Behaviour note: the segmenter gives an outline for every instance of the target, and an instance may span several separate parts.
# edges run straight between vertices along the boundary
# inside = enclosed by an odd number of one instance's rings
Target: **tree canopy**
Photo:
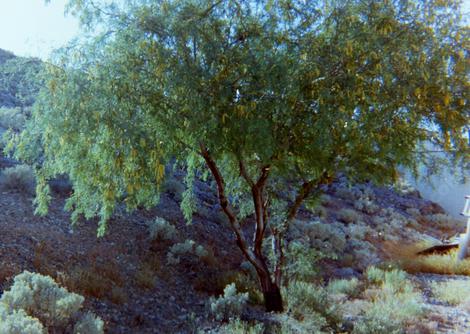
[[[68,9],[80,17],[85,30],[98,32],[81,45],[64,48],[46,74],[47,86],[41,93],[31,120],[22,134],[13,137],[10,146],[18,157],[36,164],[39,179],[37,201],[39,212],[46,212],[48,197],[47,179],[59,174],[68,174],[75,189],[67,204],[75,220],[80,215],[102,217],[98,232],[101,236],[116,204],[124,201],[130,210],[140,205],[153,206],[157,201],[165,165],[172,160],[186,167],[188,191],[184,195],[182,206],[188,220],[194,206],[191,192],[194,175],[211,175],[216,182],[221,206],[229,219],[240,249],[257,270],[269,309],[279,310],[279,289],[284,245],[283,234],[304,200],[340,172],[355,180],[370,180],[380,183],[394,181],[401,166],[413,169],[427,157],[419,147],[429,141],[460,159],[468,159],[468,145],[462,131],[470,122],[468,103],[469,85],[469,29],[462,26],[460,1],[354,0],[349,1],[257,0],[214,0],[130,1],[123,5],[82,0],[71,0]],[[274,237],[275,269],[269,268],[261,247],[267,233]],[[252,214],[256,232],[251,243],[241,229],[241,223]],[[287,191],[286,181],[296,192]]]

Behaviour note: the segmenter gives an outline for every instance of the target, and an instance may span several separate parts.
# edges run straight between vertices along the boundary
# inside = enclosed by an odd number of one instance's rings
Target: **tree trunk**
[[[245,257],[255,268],[259,278],[262,292],[264,297],[266,311],[283,312],[283,304],[279,286],[276,281],[273,282],[266,260],[262,253],[262,244],[265,234],[267,222],[267,202],[264,197],[264,188],[269,174],[270,166],[264,166],[260,176],[256,183],[249,177],[244,166],[243,161],[240,160],[240,172],[251,187],[255,209],[255,217],[256,223],[253,244],[253,248],[250,247],[245,237],[240,224],[225,194],[225,182],[215,162],[208,151],[202,143],[201,146],[201,154],[205,160],[217,184],[219,202],[223,211],[229,219],[232,228],[237,238],[237,244]],[[280,276],[280,270],[277,274]]]
[[[281,294],[280,289],[271,279],[268,275],[258,272],[258,275],[260,280],[262,293],[263,293],[266,311],[271,312],[284,312],[283,302]]]

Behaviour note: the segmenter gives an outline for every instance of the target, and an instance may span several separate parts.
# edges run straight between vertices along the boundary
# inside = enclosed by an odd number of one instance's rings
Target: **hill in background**
[[[43,66],[42,61],[36,58],[18,57],[11,52],[0,49],[0,107],[5,108],[26,108],[32,105],[37,94],[41,84],[38,75]]]
[[[33,104],[42,84],[39,75],[43,67],[43,62],[38,58],[18,57],[8,51],[0,49],[0,139],[6,130],[11,129],[18,132],[23,126],[26,120],[30,115],[30,109]]]

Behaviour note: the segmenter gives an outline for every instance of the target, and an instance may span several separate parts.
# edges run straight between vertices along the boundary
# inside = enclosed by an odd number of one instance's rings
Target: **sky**
[[[10,51],[20,56],[32,56],[47,59],[50,53],[53,49],[61,46],[78,34],[78,20],[70,16],[64,17],[64,7],[67,0],[51,0],[49,4],[45,4],[45,0],[0,0],[0,48]],[[470,0],[464,0],[464,12],[470,14]]]
[[[78,20],[70,16],[64,17],[64,8],[67,0],[51,0],[49,4],[45,4],[45,0],[0,0],[0,48],[10,51],[19,56],[32,56],[47,59],[52,49],[62,46],[69,40],[78,34]]]

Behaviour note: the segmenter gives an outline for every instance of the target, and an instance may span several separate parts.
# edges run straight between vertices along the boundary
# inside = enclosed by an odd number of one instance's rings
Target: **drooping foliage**
[[[461,25],[460,1],[392,1],[214,0],[130,1],[123,5],[82,0],[71,0],[68,9],[81,18],[84,28],[98,33],[80,46],[64,49],[57,58],[57,65],[48,67],[47,88],[43,90],[36,105],[33,117],[22,134],[13,137],[10,146],[18,157],[36,164],[39,177],[37,203],[39,212],[46,212],[48,198],[47,179],[59,174],[67,173],[74,185],[74,193],[67,203],[75,219],[80,215],[101,217],[99,235],[105,232],[105,224],[118,202],[124,201],[129,209],[156,204],[165,164],[172,160],[186,166],[188,190],[183,197],[182,205],[188,219],[194,206],[191,193],[192,181],[198,171],[211,175],[216,182],[221,206],[229,219],[243,254],[256,267],[266,299],[274,299],[272,285],[279,285],[283,258],[283,233],[304,201],[339,172],[353,179],[368,179],[380,183],[394,181],[400,165],[413,169],[427,156],[423,152],[430,140],[441,150],[452,152],[454,158],[468,159],[468,146],[462,132],[470,122],[468,103],[469,85],[469,29]],[[277,261],[273,281],[261,246],[267,234],[272,234]],[[241,231],[240,221],[254,213],[256,230],[253,242],[249,242]],[[286,179],[295,190],[287,192]]]

